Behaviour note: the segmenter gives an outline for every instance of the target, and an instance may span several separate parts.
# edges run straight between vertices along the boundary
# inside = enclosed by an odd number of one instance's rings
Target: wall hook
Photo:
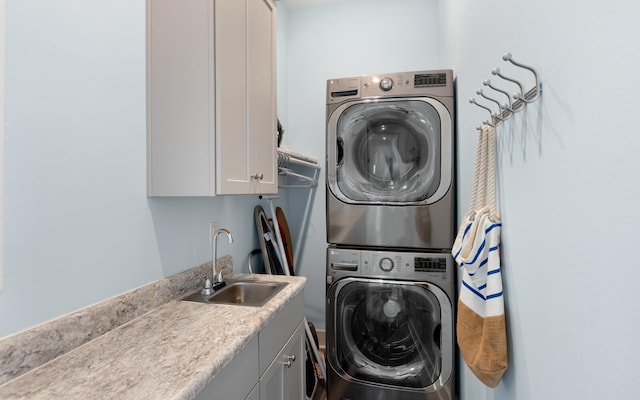
[[[493,102],[497,105],[499,109],[499,113],[494,115],[496,116],[494,117],[502,121],[506,121],[508,119],[512,116],[511,112],[506,118],[502,116],[503,114],[502,110],[507,108],[506,104],[502,104],[497,100],[488,96],[485,95],[482,89],[477,89],[475,93],[486,99]]]
[[[475,99],[476,98],[470,98],[469,101],[471,103],[488,111],[491,117],[492,118],[496,118],[497,120],[497,114],[494,113],[490,108],[478,103]],[[496,128],[499,123],[494,125],[489,121],[483,121],[484,125],[489,125]]]
[[[494,90],[503,94],[506,96],[509,103],[504,105],[504,108],[514,114],[524,109],[526,105],[524,103],[518,108],[513,108],[513,104],[511,100],[511,95],[506,91],[493,85],[489,79],[485,79],[483,82],[483,85],[487,86]]]
[[[519,99],[523,94],[524,96],[524,89],[522,85],[518,80],[508,77],[501,73],[500,69],[496,67],[492,69],[491,73],[498,76],[503,79],[511,82],[517,85],[519,89],[520,93],[514,93],[513,96],[514,99]]]
[[[516,61],[512,57],[512,53],[505,53],[502,58],[505,61],[511,62],[515,66],[529,70],[534,76],[535,82],[535,91],[532,98],[527,99],[526,94],[522,90],[521,86],[521,95],[519,99],[527,103],[535,102],[539,97],[542,89],[541,85],[539,81],[537,72],[534,68]]]

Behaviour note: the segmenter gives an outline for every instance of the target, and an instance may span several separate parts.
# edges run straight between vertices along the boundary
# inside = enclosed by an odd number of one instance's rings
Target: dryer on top
[[[332,244],[350,246],[451,249],[455,234],[455,188],[454,93],[453,70],[437,70],[387,74],[327,80],[327,241]]]

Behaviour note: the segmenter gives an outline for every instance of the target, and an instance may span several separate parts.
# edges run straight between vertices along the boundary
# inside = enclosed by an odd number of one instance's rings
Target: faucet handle
[[[224,281],[222,271],[222,269],[220,269],[217,274],[214,280],[216,284],[217,283],[220,283]]]
[[[204,287],[201,291],[201,294],[207,296],[212,294],[213,292],[213,290],[212,285],[210,279],[206,276],[205,275],[204,282]]]

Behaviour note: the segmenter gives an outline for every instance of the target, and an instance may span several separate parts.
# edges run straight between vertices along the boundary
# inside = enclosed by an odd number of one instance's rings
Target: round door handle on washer
[[[286,361],[283,363],[288,367],[286,368],[290,368],[291,367],[293,362],[295,362],[296,358],[295,354],[291,355],[289,355],[285,356]]]
[[[264,176],[262,173],[258,174],[257,172],[256,174],[252,175],[252,179],[253,178],[257,180],[263,180]]]

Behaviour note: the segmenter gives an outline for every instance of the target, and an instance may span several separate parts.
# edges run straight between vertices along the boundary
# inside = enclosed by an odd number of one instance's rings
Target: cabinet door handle
[[[290,368],[291,367],[293,362],[295,362],[296,358],[295,354],[291,355],[285,356],[286,361],[283,363],[288,367],[286,368]]]
[[[253,178],[257,180],[263,180],[264,176],[262,173],[258,174],[257,172],[256,174],[252,175],[252,179]]]

